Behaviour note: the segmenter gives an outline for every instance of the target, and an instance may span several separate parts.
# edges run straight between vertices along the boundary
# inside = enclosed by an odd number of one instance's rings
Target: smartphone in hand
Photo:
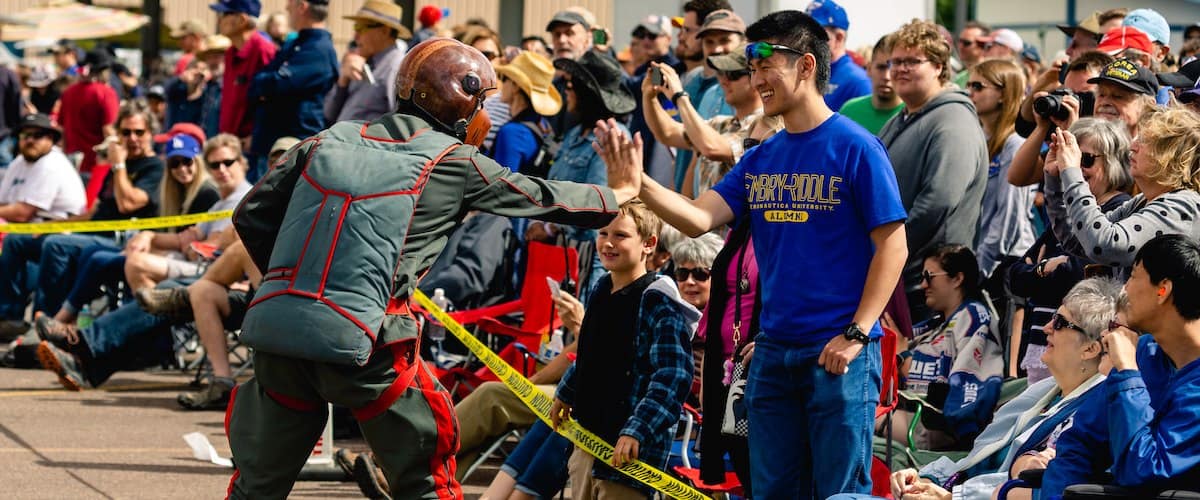
[[[663,78],[661,69],[657,67],[651,67],[649,71],[650,72],[649,76],[653,85],[658,86],[663,86]]]
[[[603,29],[597,28],[592,29],[593,41],[593,45],[599,46],[603,46],[608,44],[608,40],[607,33]]]
[[[554,299],[560,299],[562,291],[558,282],[549,277],[545,277],[547,283],[550,289],[552,295]]]

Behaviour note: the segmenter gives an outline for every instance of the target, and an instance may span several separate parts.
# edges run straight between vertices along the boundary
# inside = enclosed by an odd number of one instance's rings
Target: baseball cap
[[[300,142],[298,138],[289,136],[285,136],[278,139],[274,142],[268,154],[274,154],[278,152],[285,152]]]
[[[1110,55],[1114,55],[1128,48],[1136,49],[1148,53],[1153,53],[1153,45],[1148,36],[1143,32],[1136,28],[1128,26],[1122,26],[1108,31],[1101,40],[1096,50],[1103,52]]]
[[[422,26],[431,26],[435,24],[443,18],[443,11],[434,5],[426,5],[421,8],[418,15],[418,19]]]
[[[115,62],[112,56],[106,50],[98,48],[88,52],[84,60],[84,65],[89,67],[93,71],[103,70],[113,66],[114,62]]]
[[[160,144],[168,142],[171,138],[177,135],[182,134],[190,136],[200,143],[207,141],[206,133],[196,124],[185,122],[180,122],[175,124],[166,132],[154,135],[153,141]]]
[[[581,25],[586,29],[591,29],[590,25],[582,15],[576,12],[568,10],[556,12],[546,26],[546,31],[552,31],[553,26],[556,24],[563,23],[572,25],[577,24]]]
[[[192,20],[184,20],[177,28],[172,30],[170,34],[171,38],[177,39],[189,35],[198,35],[202,37],[207,36],[206,30],[198,21]]]
[[[650,15],[645,18],[634,28],[633,33],[638,33],[640,29],[658,36],[665,35],[669,36],[672,34],[670,26],[670,21],[668,17],[656,15]]]
[[[846,10],[832,0],[818,0],[811,3],[806,12],[817,21],[822,27],[832,27],[844,30],[849,29],[849,22]]]
[[[219,2],[209,5],[210,9],[222,14],[227,13],[244,13],[256,17],[260,15],[261,9],[261,4],[259,0],[219,0]]]
[[[675,17],[671,17],[670,20],[673,27],[678,28],[683,28],[685,21],[684,17],[677,16]]]
[[[991,32],[991,34],[983,39],[989,42],[1008,47],[1015,53],[1021,53],[1024,48],[1024,43],[1020,36],[1014,31],[1010,29],[998,29]]]
[[[708,66],[718,71],[729,72],[743,71],[749,69],[749,65],[745,53],[746,44],[743,44],[729,53],[709,56],[706,61]]]
[[[167,158],[178,157],[184,157],[193,158],[201,154],[201,148],[199,142],[194,138],[186,134],[176,134],[167,142],[165,155]]]
[[[1074,25],[1067,25],[1061,24],[1056,27],[1069,37],[1074,37],[1076,30],[1081,29],[1094,35],[1099,36],[1102,29],[1099,22],[1100,11],[1093,11],[1089,16],[1078,23]]]
[[[1181,67],[1177,72],[1159,73],[1157,77],[1159,84],[1182,89],[1186,89],[1195,86],[1200,79],[1200,59],[1189,62]]]
[[[1159,87],[1155,75],[1145,68],[1127,59],[1119,59],[1106,66],[1099,76],[1089,79],[1086,83],[1111,83],[1135,92],[1152,96],[1156,95]]]
[[[1152,41],[1157,42],[1163,45],[1169,45],[1170,41],[1170,29],[1169,25],[1163,16],[1155,10],[1143,8],[1133,10],[1127,14],[1123,21],[1123,26],[1137,28],[1147,35]]]
[[[744,34],[746,26],[742,18],[732,11],[726,9],[722,9],[711,12],[705,17],[701,26],[695,35],[699,38],[709,32],[720,31]]]
[[[1200,84],[1190,89],[1179,93],[1176,96],[1177,101],[1183,104],[1189,104],[1200,98]]]
[[[62,138],[62,131],[47,114],[37,113],[35,114],[29,114],[22,117],[15,128],[18,133],[22,130],[29,128],[33,128],[48,131],[54,135],[55,142]]]
[[[1026,43],[1020,53],[1021,57],[1026,60],[1041,64],[1042,60],[1039,51],[1036,46]]]

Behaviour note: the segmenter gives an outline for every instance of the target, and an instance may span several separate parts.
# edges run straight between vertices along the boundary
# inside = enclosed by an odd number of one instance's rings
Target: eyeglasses
[[[170,157],[167,162],[168,168],[173,169],[181,167],[189,167],[193,166],[194,162],[192,158],[188,157]]]
[[[750,72],[747,70],[740,70],[736,71],[721,71],[720,73],[727,79],[731,81],[736,81],[741,79],[750,75]]]
[[[978,40],[960,39],[958,42],[961,47],[965,48],[974,45],[979,48],[984,49],[988,48],[991,44],[982,40]]]
[[[922,270],[921,277],[924,282],[928,284],[931,284],[934,277],[947,275],[951,273],[947,272],[932,273],[927,270]]]
[[[1093,167],[1096,163],[1097,159],[1103,157],[1103,153],[1098,155],[1089,153],[1081,153],[1081,166],[1087,168]]]
[[[223,166],[227,168],[231,167],[238,162],[238,158],[229,158],[231,159],[219,160],[211,160],[207,162],[207,168],[211,170],[219,170]]]
[[[704,268],[689,268],[677,267],[674,271],[674,276],[677,281],[682,282],[687,281],[689,275],[699,282],[704,282],[709,280],[711,276],[711,270]]]
[[[484,56],[484,57],[490,61],[495,59],[499,57],[499,55],[497,52],[489,51],[480,51]]]
[[[754,42],[746,46],[745,53],[747,60],[764,59],[771,57],[778,51],[787,52],[798,55],[803,55],[803,52],[785,45],[774,44],[766,42]]]
[[[141,137],[147,133],[147,129],[126,129],[124,128],[119,130],[120,135],[126,137],[134,136]]]
[[[1107,330],[1115,330],[1122,329],[1133,330],[1132,328],[1113,319],[1109,321],[1107,326]]]
[[[1058,331],[1068,328],[1075,330],[1086,335],[1087,333],[1082,327],[1069,321],[1059,313],[1056,312],[1051,318],[1050,325],[1053,330]]]
[[[381,27],[385,26],[380,23],[356,23],[353,28],[353,31],[357,33],[364,31]]]
[[[50,132],[42,130],[32,131],[22,132],[18,134],[19,140],[23,141],[31,139],[38,140],[53,136]]]
[[[903,58],[901,59],[889,59],[888,62],[889,69],[899,68],[906,69],[914,68],[922,64],[930,61],[929,59],[911,58]]]
[[[968,90],[972,92],[981,92],[985,89],[990,88],[990,87],[982,82],[976,81],[968,81],[967,86]],[[1003,85],[997,85],[996,88],[1003,88]]]

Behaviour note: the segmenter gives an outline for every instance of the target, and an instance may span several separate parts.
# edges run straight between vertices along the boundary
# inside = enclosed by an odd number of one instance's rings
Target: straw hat
[[[213,52],[218,52],[223,53],[229,49],[232,45],[231,40],[226,36],[218,34],[205,36],[205,48],[202,52],[202,55],[206,55]]]
[[[403,11],[401,6],[386,0],[367,0],[354,15],[344,16],[348,20],[380,23],[394,29],[399,33],[399,38],[409,39],[413,36],[410,30],[401,22]]]
[[[531,105],[538,114],[545,116],[554,116],[560,111],[562,104],[562,98],[552,83],[554,68],[550,60],[539,54],[528,51],[523,51],[508,64],[495,67],[496,74],[512,79],[529,97]]]

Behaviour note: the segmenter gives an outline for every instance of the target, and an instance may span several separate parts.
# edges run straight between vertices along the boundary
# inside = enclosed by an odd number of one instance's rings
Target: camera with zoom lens
[[[1095,95],[1091,92],[1081,92],[1077,93],[1067,88],[1059,88],[1042,97],[1037,98],[1033,104],[1033,109],[1036,114],[1044,118],[1052,118],[1060,120],[1065,120],[1069,118],[1070,112],[1069,108],[1064,105],[1063,100],[1064,96],[1074,96],[1079,103],[1079,117],[1085,117],[1092,116],[1095,102]]]

